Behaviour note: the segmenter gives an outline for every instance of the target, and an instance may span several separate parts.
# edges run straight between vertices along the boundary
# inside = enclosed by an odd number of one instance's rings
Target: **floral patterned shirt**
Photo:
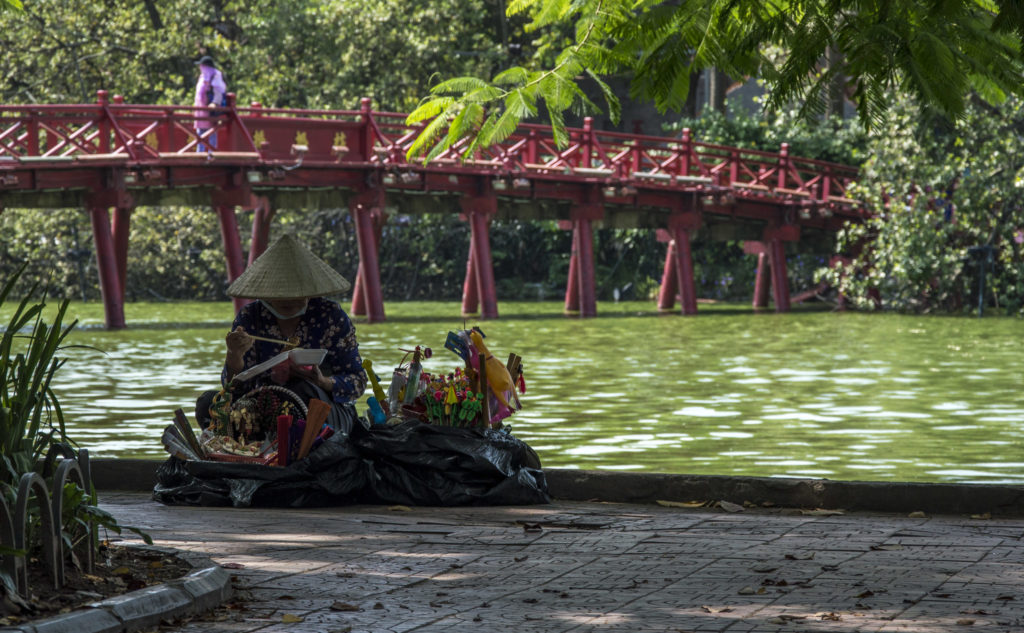
[[[363,368],[354,327],[350,319],[337,302],[322,298],[310,298],[306,312],[300,319],[293,335],[299,339],[298,348],[327,349],[327,355],[321,365],[321,371],[334,381],[333,398],[338,403],[352,402],[362,395],[367,383],[367,376]],[[249,334],[282,340],[286,338],[278,326],[276,318],[257,300],[244,306],[235,317],[232,330],[240,326]],[[266,361],[283,351],[280,344],[256,340],[252,348],[244,354],[244,370]],[[245,392],[262,385],[271,384],[269,371],[247,381],[242,387]],[[222,373],[222,385],[227,383],[227,366]]]

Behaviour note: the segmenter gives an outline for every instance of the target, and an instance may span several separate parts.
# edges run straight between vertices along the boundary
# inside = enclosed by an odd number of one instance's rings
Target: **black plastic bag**
[[[486,505],[515,505],[549,503],[547,484],[536,453],[523,442],[504,431],[463,429],[410,422],[391,427],[375,427],[353,439],[338,433],[305,458],[285,468],[250,464],[203,461],[185,462],[173,457],[160,467],[153,498],[163,503],[214,506],[308,507],[368,503],[434,506]]]

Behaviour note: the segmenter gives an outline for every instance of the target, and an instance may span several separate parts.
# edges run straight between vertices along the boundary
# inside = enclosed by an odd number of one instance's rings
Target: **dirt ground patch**
[[[42,561],[34,560],[29,563],[29,583],[30,597],[22,603],[5,595],[0,608],[0,626],[8,626],[70,612],[106,598],[120,595],[155,584],[159,584],[185,576],[193,569],[191,564],[175,555],[148,549],[105,544],[100,547],[92,574],[85,573],[69,563],[65,564],[66,583],[61,589],[55,589]]]

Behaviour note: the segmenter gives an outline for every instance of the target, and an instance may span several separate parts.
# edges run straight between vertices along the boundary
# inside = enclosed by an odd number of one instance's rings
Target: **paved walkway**
[[[898,632],[1024,631],[1024,519],[990,519],[949,516],[916,517],[874,514],[818,515],[782,510],[726,510],[559,501],[548,506],[441,509],[368,506],[296,510],[165,507],[138,493],[106,493],[101,504],[123,524],[143,528],[161,545],[204,553],[218,563],[235,568],[237,590],[251,599],[244,610],[220,612],[221,621],[192,621],[173,630],[208,633],[469,631],[514,633],[689,631],[765,632],[868,631]]]

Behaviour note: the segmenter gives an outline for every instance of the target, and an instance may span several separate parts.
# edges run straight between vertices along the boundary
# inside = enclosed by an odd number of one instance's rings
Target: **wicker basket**
[[[277,393],[291,402],[301,413],[300,417],[305,418],[308,413],[307,407],[300,396],[293,391],[282,386],[272,385],[266,385],[264,386],[256,387],[234,402],[232,406],[234,409],[239,401],[252,397],[253,398],[263,391],[272,391]]]
[[[291,403],[295,409],[295,417],[305,418],[308,414],[308,408],[299,395],[286,387],[274,385],[268,385],[255,388],[231,403],[231,409],[239,409],[239,403],[245,400],[256,397],[264,391],[271,391],[277,393],[280,399]],[[266,465],[276,461],[276,454],[267,455],[241,455],[219,451],[207,451],[207,459],[211,461],[237,463],[260,464]],[[276,431],[276,427],[272,430]]]

